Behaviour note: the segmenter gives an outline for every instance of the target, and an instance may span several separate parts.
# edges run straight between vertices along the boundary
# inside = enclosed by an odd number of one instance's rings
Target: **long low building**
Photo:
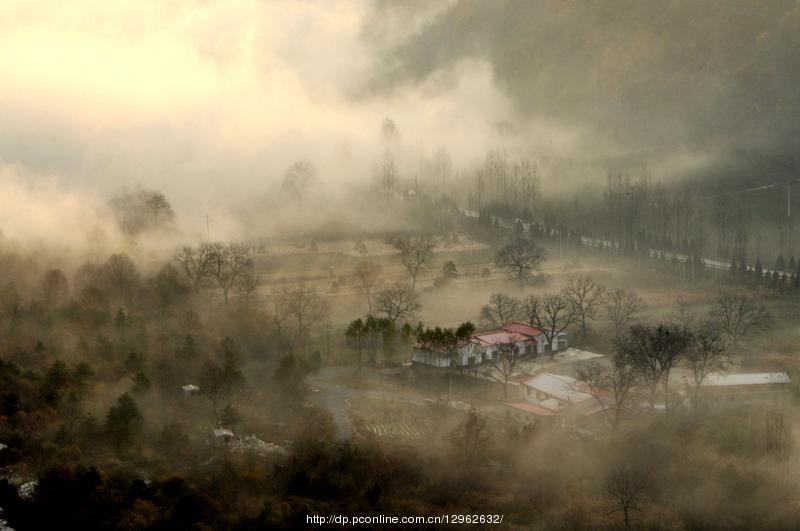
[[[465,368],[472,367],[497,358],[502,349],[511,349],[516,356],[534,356],[567,348],[568,344],[566,332],[559,333],[549,345],[545,335],[540,329],[520,321],[512,321],[501,329],[485,331],[474,334],[465,340],[460,341],[453,349],[442,349],[432,348],[428,345],[418,344],[415,348],[411,359],[413,364],[441,368]]]
[[[699,388],[699,399],[701,404],[711,408],[745,407],[756,406],[776,406],[785,404],[790,399],[791,387],[791,380],[788,374],[783,372],[761,373],[713,374],[708,376]]]
[[[505,405],[508,417],[524,424],[539,424],[547,421],[552,417],[559,417],[560,421],[583,421],[593,419],[604,411],[604,405],[609,407],[610,393],[604,389],[590,388],[587,384],[569,376],[544,372],[532,376],[528,376],[519,379],[520,401],[506,402]]]

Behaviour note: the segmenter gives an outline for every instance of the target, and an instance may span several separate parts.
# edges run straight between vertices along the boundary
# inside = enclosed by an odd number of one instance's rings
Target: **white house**
[[[465,368],[478,365],[496,358],[501,350],[511,348],[516,355],[538,355],[548,352],[562,349],[567,347],[567,334],[563,332],[553,339],[552,345],[548,344],[544,334],[537,328],[526,323],[518,321],[513,321],[501,329],[487,331],[474,334],[457,345],[455,349],[447,351],[433,349],[429,347],[417,346],[411,358],[413,364],[442,368]]]
[[[584,417],[594,415],[603,411],[602,401],[608,400],[609,396],[607,390],[591,388],[586,384],[568,376],[550,373],[540,373],[534,376],[523,379],[519,387],[520,397],[524,402],[509,402],[505,404],[509,416],[518,420],[529,420],[533,418],[539,419],[551,416],[567,417],[577,415]],[[536,407],[528,407],[524,404],[529,404]]]

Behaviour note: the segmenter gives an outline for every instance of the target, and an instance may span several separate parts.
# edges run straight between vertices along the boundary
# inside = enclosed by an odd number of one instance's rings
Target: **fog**
[[[511,529],[794,529],[797,520],[800,274],[797,168],[800,9],[796,1],[740,2],[383,1],[7,1],[0,7],[0,529],[252,530],[343,526],[436,529],[463,525]]]

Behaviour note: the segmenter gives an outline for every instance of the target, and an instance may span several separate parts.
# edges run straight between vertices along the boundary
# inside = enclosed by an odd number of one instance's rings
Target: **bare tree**
[[[156,229],[169,227],[174,221],[175,215],[171,205],[165,196],[159,191],[138,188],[134,190],[126,189],[110,200],[109,204],[119,226],[127,234],[134,237],[144,232]]]
[[[575,309],[576,315],[580,322],[582,336],[585,336],[588,330],[588,321],[594,318],[597,307],[602,301],[605,290],[603,286],[590,277],[586,277],[570,278],[564,290],[565,295],[569,298],[571,303]]]
[[[251,256],[251,247],[239,244],[231,244],[213,243],[211,251],[209,255],[209,275],[215,279],[223,293],[226,305],[229,300],[229,293],[231,289],[240,279],[244,275],[251,271],[253,266]]]
[[[685,331],[672,326],[645,326],[637,325],[630,328],[629,333],[617,339],[616,346],[618,354],[622,360],[636,368],[637,372],[646,383],[650,391],[649,397],[651,409],[655,409],[655,396],[660,383],[663,387],[665,396],[664,403],[666,415],[670,414],[670,372],[681,360],[690,345],[691,334]]]
[[[554,348],[554,343],[559,335],[575,322],[576,311],[569,299],[564,293],[548,294],[540,296],[529,296],[524,303],[524,313],[530,325],[537,327],[545,337],[549,351],[552,360],[557,344]]]
[[[622,512],[626,528],[630,528],[630,512],[640,509],[643,497],[650,485],[649,474],[634,464],[628,463],[620,463],[612,469],[605,482],[605,492],[613,506],[613,512]]]
[[[711,318],[716,322],[720,329],[729,339],[734,348],[738,345],[739,341],[746,337],[752,337],[767,331],[771,326],[771,318],[765,307],[744,294],[738,293],[725,292],[718,295],[715,306],[711,312]]]
[[[313,185],[316,175],[316,170],[309,160],[300,160],[295,162],[287,169],[281,188],[283,192],[297,201],[298,205],[302,205],[303,200],[309,187]]]
[[[543,247],[536,246],[533,242],[526,240],[519,240],[500,249],[495,256],[495,264],[499,267],[508,271],[511,276],[516,279],[521,287],[527,282],[532,272],[538,270],[545,256],[545,251]]]
[[[766,425],[766,449],[767,453],[774,461],[783,462],[787,461],[791,454],[793,441],[791,427],[791,423],[786,421],[783,411],[777,410],[767,412]]]
[[[255,272],[253,267],[248,267],[238,278],[233,287],[233,289],[243,304],[244,308],[250,308],[255,301],[258,289],[259,277]]]
[[[602,409],[612,429],[616,429],[629,410],[629,403],[632,397],[632,393],[637,382],[637,373],[635,367],[625,362],[623,358],[615,355],[610,366],[605,366],[591,361],[578,365],[576,369],[578,379],[588,387],[589,392],[597,401]],[[608,400],[605,396],[606,390],[608,394]]]
[[[307,336],[314,325],[323,320],[329,311],[328,305],[318,294],[314,288],[298,287],[292,288],[288,287],[277,290],[274,295],[273,322],[278,332],[283,338],[287,345],[289,351],[293,352],[297,347],[305,347],[307,343]]]
[[[415,316],[421,307],[418,301],[417,293],[408,285],[404,283],[398,282],[388,289],[383,291],[378,294],[376,304],[378,312],[385,315],[394,325],[399,318],[407,320]]]
[[[42,284],[42,288],[45,304],[48,309],[53,309],[66,302],[69,295],[69,288],[67,278],[61,269],[53,269],[48,272],[43,279]]]
[[[467,416],[463,423],[456,428],[451,434],[451,440],[453,444],[459,452],[462,459],[468,462],[473,462],[485,453],[487,444],[491,438],[492,434],[488,426],[486,417],[480,416],[474,407],[467,414]]]
[[[212,264],[212,256],[214,251],[214,247],[211,243],[202,242],[195,248],[191,246],[185,246],[176,254],[174,258],[189,281],[195,292],[199,291],[202,281],[209,275]]]
[[[383,155],[380,164],[380,176],[382,190],[385,196],[389,196],[394,193],[394,189],[397,179],[397,170],[394,157],[391,151],[387,149]]]
[[[710,374],[724,371],[728,368],[730,360],[725,352],[725,346],[718,327],[715,322],[706,322],[693,334],[691,347],[685,352],[685,362],[690,372],[693,395],[692,408],[696,411],[699,404],[699,388]]]
[[[416,237],[403,237],[397,238],[393,241],[393,245],[400,251],[401,260],[408,273],[411,278],[411,288],[415,289],[417,277],[420,271],[430,265],[434,255],[435,243],[434,239],[428,236],[420,236]]]
[[[508,383],[521,364],[535,356],[535,349],[531,351],[519,351],[516,343],[522,340],[522,336],[511,335],[507,342],[497,345],[497,349],[494,356],[490,359],[485,360],[482,371],[483,375],[494,380],[503,385],[504,399],[508,400]]]
[[[519,300],[510,296],[500,293],[496,293],[490,296],[488,304],[483,306],[480,312],[481,323],[483,327],[498,329],[502,328],[515,319],[521,317],[521,304]]]
[[[366,298],[368,303],[369,313],[373,314],[373,306],[371,294],[379,280],[382,269],[378,263],[365,260],[360,262],[355,266],[354,275],[354,281],[357,287]]]
[[[672,323],[677,327],[686,330],[690,330],[693,328],[696,317],[694,310],[688,302],[681,297],[676,297],[675,306],[671,319]]]
[[[186,335],[195,335],[201,332],[203,326],[200,317],[196,311],[192,310],[188,310],[178,318],[178,325],[183,333]]]
[[[607,315],[614,327],[616,337],[620,337],[624,334],[625,330],[635,319],[638,312],[641,311],[643,305],[641,299],[636,293],[620,288],[607,293],[603,303]]]
[[[104,270],[105,276],[109,284],[116,292],[120,298],[125,298],[128,294],[130,289],[138,282],[139,276],[138,270],[132,260],[125,253],[120,253],[111,255],[104,265]]]
[[[179,272],[171,262],[167,262],[161,269],[155,277],[151,279],[151,284],[157,295],[161,310],[165,310],[171,305],[177,302],[189,292],[190,288],[185,283]]]
[[[355,352],[357,359],[357,364],[358,372],[360,375],[362,368],[363,357],[362,354],[365,347],[367,331],[363,321],[359,318],[351,322],[345,332],[345,336],[348,344]]]

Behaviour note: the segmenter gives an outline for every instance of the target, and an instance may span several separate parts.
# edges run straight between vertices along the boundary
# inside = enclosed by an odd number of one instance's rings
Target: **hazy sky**
[[[178,206],[198,203],[201,213],[220,200],[268,193],[290,162],[307,157],[319,167],[320,180],[330,186],[371,175],[378,151],[380,122],[387,116],[397,121],[407,165],[419,153],[447,146],[462,167],[480,159],[487,149],[500,147],[538,157],[544,154],[598,160],[667,160],[702,175],[715,164],[717,173],[783,175],[797,172],[800,111],[800,9],[796,0],[707,0],[588,2],[499,0],[387,1],[383,0],[265,1],[248,0],[72,1],[1,0],[0,15],[0,199],[19,197],[35,182],[53,192],[84,194],[86,202],[98,204],[121,185],[139,184],[163,190]],[[600,180],[615,163],[602,163],[585,178]]]
[[[346,162],[372,159],[383,117],[394,117],[408,150],[447,144],[455,150],[476,147],[509,110],[492,82],[490,68],[477,63],[463,68],[444,85],[438,81],[424,82],[399,92],[369,93],[363,89],[381,60],[382,47],[416,27],[413,13],[395,21],[396,30],[383,30],[380,43],[365,31],[365,22],[376,13],[372,2],[356,1],[127,1],[90,0],[47,2],[25,0],[0,3],[0,161],[32,175],[54,176],[61,182],[108,191],[125,182],[163,188],[169,195],[214,196],[218,190],[263,189],[295,159],[308,156],[321,167],[321,178],[342,179],[347,171],[358,171],[358,163],[348,170]]]

